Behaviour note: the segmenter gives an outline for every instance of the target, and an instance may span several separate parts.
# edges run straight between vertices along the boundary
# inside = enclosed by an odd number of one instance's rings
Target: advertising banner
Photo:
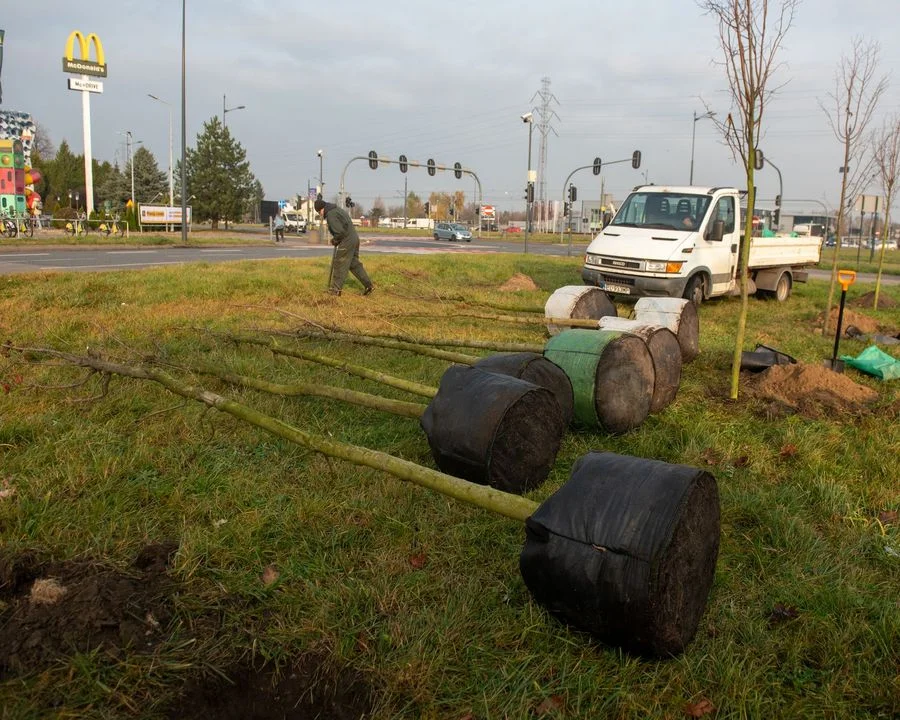
[[[139,221],[141,225],[169,225],[173,224],[177,225],[181,225],[182,207],[176,207],[149,205],[140,205],[139,210]],[[192,209],[189,205],[187,208],[187,223],[191,225],[192,213]]]

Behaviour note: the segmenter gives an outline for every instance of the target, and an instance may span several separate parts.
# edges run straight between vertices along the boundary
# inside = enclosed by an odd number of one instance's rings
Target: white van
[[[307,218],[298,211],[288,211],[286,210],[282,212],[282,216],[285,222],[285,228],[286,232],[295,232],[298,234],[307,232]]]

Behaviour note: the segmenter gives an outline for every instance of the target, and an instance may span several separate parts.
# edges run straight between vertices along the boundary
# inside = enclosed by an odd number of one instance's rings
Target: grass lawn
[[[846,377],[877,392],[878,400],[864,411],[788,411],[743,392],[738,402],[726,399],[739,299],[723,299],[700,307],[700,357],[684,367],[679,394],[669,407],[622,436],[577,428],[567,433],[548,481],[528,496],[540,503],[564,483],[575,460],[593,449],[703,467],[717,477],[722,509],[721,548],[709,604],[694,640],[680,657],[642,660],[559,623],[531,598],[517,570],[523,525],[369,469],[329,458],[176,396],[154,383],[87,372],[36,354],[0,353],[0,717],[118,717],[289,717],[470,719],[519,718],[896,718],[900,712],[900,464],[899,381],[884,382],[848,369]],[[137,366],[152,359],[176,377],[239,401],[299,428],[435,467],[418,421],[323,399],[279,396],[226,384],[188,369],[203,363],[277,383],[330,384],[417,403],[424,399],[325,367],[225,339],[220,333],[290,331],[308,323],[435,338],[544,343],[545,328],[463,316],[506,309],[540,308],[556,287],[580,283],[580,259],[503,255],[366,257],[377,291],[365,298],[352,278],[339,298],[325,294],[328,259],[212,264],[111,273],[47,273],[0,277],[0,343],[64,350]],[[834,339],[818,332],[828,284],[799,284],[786,304],[750,299],[746,350],[762,342],[815,366],[831,354]],[[282,345],[308,349],[436,387],[448,362],[391,349],[280,337]],[[857,282],[848,293],[848,308],[897,333],[900,327],[898,307],[870,310],[852,304],[872,287]],[[532,278],[538,290],[500,291],[516,272]],[[856,355],[866,343],[844,338],[840,352]],[[900,304],[900,288],[892,286],[882,294]]]

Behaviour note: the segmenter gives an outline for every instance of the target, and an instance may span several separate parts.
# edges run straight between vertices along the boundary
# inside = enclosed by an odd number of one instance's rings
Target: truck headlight
[[[679,273],[683,265],[683,262],[647,261],[645,267],[647,272],[675,273]]]
[[[650,272],[666,272],[666,262],[654,261],[648,261],[646,264],[646,270]]]

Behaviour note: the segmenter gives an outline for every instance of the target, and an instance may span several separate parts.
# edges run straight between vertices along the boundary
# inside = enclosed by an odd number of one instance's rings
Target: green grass
[[[547,718],[679,718],[686,705],[708,697],[720,718],[891,718],[900,713],[898,666],[900,562],[900,528],[878,516],[900,508],[897,455],[900,439],[897,386],[847,371],[852,378],[879,391],[880,403],[870,414],[767,419],[758,400],[727,401],[730,359],[739,300],[726,298],[701,306],[701,356],[685,369],[677,401],[632,432],[616,437],[586,430],[568,433],[547,484],[530,495],[539,502],[564,483],[574,460],[589,450],[602,449],[704,467],[717,477],[722,503],[722,545],[709,607],[694,641],[678,659],[650,662],[627,656],[557,622],[531,599],[518,573],[522,526],[373,471],[326,458],[179,399],[154,384],[115,378],[102,400],[72,402],[101,393],[99,377],[73,388],[85,371],[0,358],[0,378],[11,390],[0,394],[0,481],[16,493],[0,500],[0,543],[6,552],[32,551],[55,559],[88,558],[124,568],[146,542],[173,539],[179,543],[173,573],[181,584],[168,640],[152,654],[95,652],[68,657],[35,673],[0,680],[0,706],[7,717],[158,717],[197,668],[227,668],[243,655],[285,660],[317,648],[364,674],[379,690],[379,718],[528,718],[550,697],[560,696],[563,707]],[[276,382],[314,381],[420,402],[415,397],[325,368],[274,356],[261,349],[229,344],[197,329],[232,331],[333,322],[363,330],[543,343],[543,328],[454,317],[466,308],[443,298],[465,295],[478,310],[491,306],[541,307],[555,287],[579,283],[579,258],[492,256],[374,257],[365,261],[378,292],[364,299],[352,278],[340,299],[324,295],[328,259],[203,265],[120,273],[19,275],[0,278],[0,336],[16,345],[96,352],[129,363],[152,354],[176,366],[201,359]],[[430,451],[416,422],[322,400],[277,398],[195,377],[208,387],[311,431],[384,451],[432,467]],[[796,286],[787,304],[750,299],[746,348],[764,342],[811,364],[830,356],[833,341],[816,330],[828,286],[822,282]],[[446,363],[384,349],[310,341],[308,347],[419,382],[437,385]],[[540,290],[503,293],[498,287],[517,271],[533,278]],[[900,326],[898,309],[864,310],[886,328]],[[266,587],[259,578],[269,564],[278,568],[279,582]],[[796,618],[769,623],[779,604],[796,611]],[[840,350],[856,355],[865,345],[845,338]],[[859,282],[849,292],[849,302],[872,288]],[[409,559],[421,552],[426,565],[416,569]],[[882,291],[900,302],[897,286]]]

